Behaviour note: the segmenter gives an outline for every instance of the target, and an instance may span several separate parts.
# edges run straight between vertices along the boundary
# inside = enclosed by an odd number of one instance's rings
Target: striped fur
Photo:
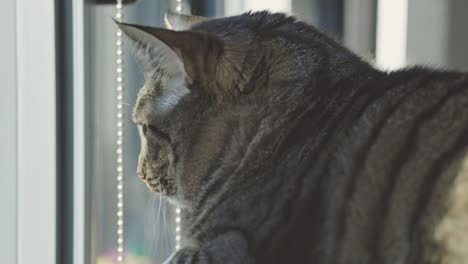
[[[144,144],[139,163],[139,173],[153,191],[162,192],[183,208],[183,247],[166,263],[325,263],[329,264],[396,263],[468,263],[468,74],[419,68],[410,68],[392,72],[378,71],[314,28],[285,15],[260,12],[233,17],[209,20],[193,25],[190,30],[194,45],[187,49],[186,38],[178,40],[183,32],[140,29],[151,34],[172,48],[184,65],[185,87],[189,92],[180,96],[169,112],[160,113],[157,99],[161,89],[172,89],[156,81],[166,71],[163,63],[147,79],[144,93],[152,96],[138,99],[134,113],[134,121],[140,125]],[[216,56],[204,56],[214,49]]]

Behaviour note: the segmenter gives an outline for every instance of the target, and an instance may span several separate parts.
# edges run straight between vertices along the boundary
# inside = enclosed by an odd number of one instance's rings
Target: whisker
[[[163,243],[164,254],[167,254],[168,252],[168,248],[167,241],[166,236],[167,238],[166,220],[166,209],[167,205],[165,199],[164,199],[162,215],[163,226],[164,228],[162,240],[163,241],[162,245]]]
[[[155,210],[156,204],[155,206],[156,200],[156,195],[152,195],[152,213],[152,223],[151,227],[152,227],[150,234],[151,232],[153,235],[151,241],[151,248],[153,253],[157,252],[157,243],[156,239],[157,233],[157,226],[155,226],[156,220],[156,208]]]
[[[145,208],[146,208],[144,218],[143,228],[144,240],[144,245],[143,245],[145,253],[150,254],[155,251],[154,250],[153,245],[154,239],[150,236],[152,235],[148,235],[148,232],[145,232],[148,226],[153,227],[151,219],[151,213],[152,211],[150,207],[151,205],[151,197],[148,197]]]
[[[160,216],[162,204],[162,196],[161,194],[155,194],[155,198],[156,196],[157,195],[159,196],[159,201],[157,215],[157,220],[155,221],[155,225],[157,229],[157,234],[155,234],[156,240],[156,244],[159,254],[162,255],[163,253],[161,252],[160,239],[161,234],[160,230],[162,230],[160,223]]]
[[[128,107],[133,107],[133,104],[125,102],[122,102],[122,105]]]

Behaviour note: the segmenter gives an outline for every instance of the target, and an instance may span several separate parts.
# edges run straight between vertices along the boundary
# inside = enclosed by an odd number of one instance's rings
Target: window
[[[85,184],[86,210],[85,228],[90,244],[86,244],[84,249],[88,258],[94,263],[102,264],[114,261],[117,253],[116,212],[116,131],[115,52],[116,28],[111,18],[115,13],[115,5],[88,3],[84,7],[84,64],[85,94],[84,103],[86,111],[85,120]],[[159,196],[149,192],[146,186],[139,181],[136,175],[137,158],[140,146],[137,129],[130,121],[130,116],[137,93],[143,82],[143,76],[130,51],[130,47],[124,46],[125,119],[124,158],[124,211],[125,249],[126,263],[162,263],[173,251],[175,244],[174,208],[165,200],[161,200]],[[270,0],[268,1],[185,1],[183,11],[205,16],[221,16],[225,14],[238,14],[248,10],[260,10],[268,7],[278,11],[293,13],[299,10],[302,17],[316,24],[321,24],[323,28],[340,37],[342,33],[342,1],[304,1]],[[176,1],[141,0],[125,6],[124,21],[130,23],[163,26],[163,16],[167,9],[175,10]],[[324,13],[322,17],[316,15]]]
[[[116,132],[116,74],[115,69],[116,27],[111,19],[115,13],[115,2],[111,0],[36,1],[30,0],[4,0],[0,13],[2,50],[0,49],[2,81],[0,103],[2,149],[0,147],[0,202],[3,214],[0,220],[0,263],[96,263],[101,264],[114,263],[117,251]],[[212,17],[238,14],[248,10],[259,10],[267,8],[292,14],[332,35],[365,59],[383,68],[393,68],[407,65],[420,64],[468,71],[468,36],[464,27],[468,19],[462,12],[468,8],[468,2],[429,0],[228,0],[183,0],[183,12]],[[162,263],[173,250],[175,241],[174,208],[158,196],[149,192],[136,175],[137,157],[139,150],[138,132],[129,119],[143,77],[127,46],[124,50],[124,114],[124,250],[127,264]],[[175,10],[176,0],[127,0],[124,9],[124,22],[162,26],[163,14],[169,9]]]

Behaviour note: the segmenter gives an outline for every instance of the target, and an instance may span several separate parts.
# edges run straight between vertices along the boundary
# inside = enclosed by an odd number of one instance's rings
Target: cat
[[[138,174],[152,191],[161,193],[183,209],[182,230],[182,247],[165,263],[335,263],[468,263],[468,74],[415,67],[389,72],[378,70],[317,29],[290,16],[263,11],[216,19],[170,14],[165,18],[171,29],[117,23],[131,44],[144,71],[145,83],[139,92],[133,115],[141,136],[141,151],[139,155]]]

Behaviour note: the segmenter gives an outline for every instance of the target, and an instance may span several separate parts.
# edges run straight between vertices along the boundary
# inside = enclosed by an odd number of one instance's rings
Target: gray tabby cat
[[[134,120],[140,129],[141,141],[138,174],[151,190],[162,193],[183,208],[183,247],[167,263],[360,263],[468,263],[468,74],[413,68],[387,73],[375,69],[335,41],[308,25],[284,14],[259,12],[212,20],[171,15],[166,18],[179,31],[125,24],[118,25],[132,43],[145,72],[145,83],[139,94],[134,111]]]

